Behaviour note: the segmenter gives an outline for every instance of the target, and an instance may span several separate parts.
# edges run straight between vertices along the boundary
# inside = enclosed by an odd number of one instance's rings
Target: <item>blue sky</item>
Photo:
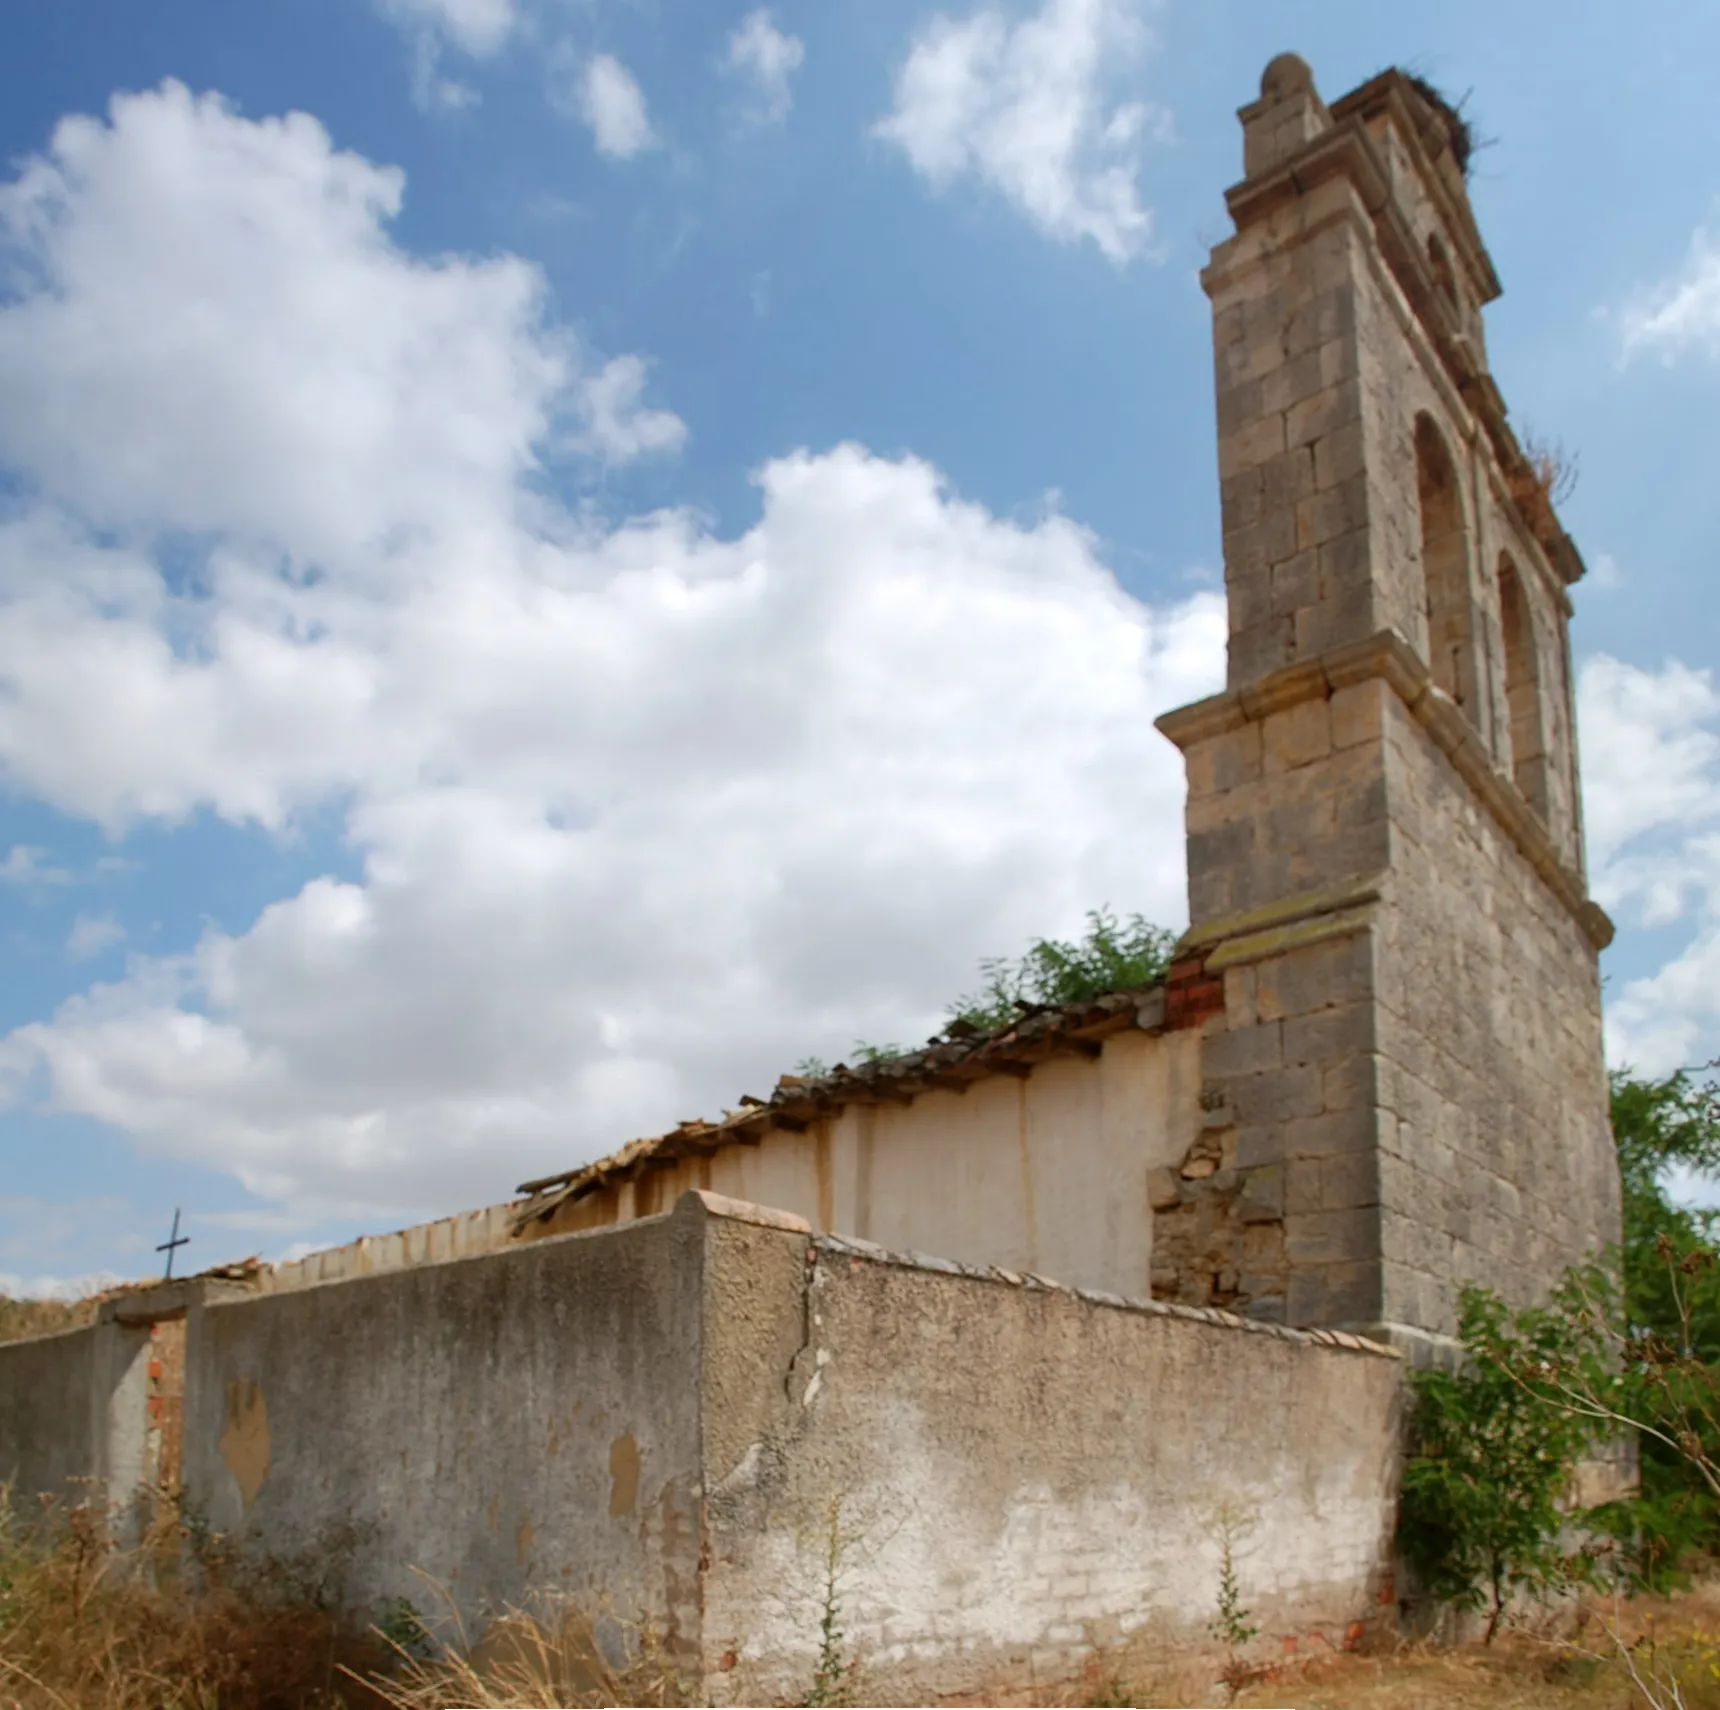
[[[1720,1054],[1720,640],[1711,426],[1720,385],[1720,117],[1707,83],[1720,29],[1710,7],[1660,7],[1652,34],[1615,8],[1041,0],[666,6],[647,0],[291,0],[275,5],[16,0],[0,55],[0,872],[0,1287],[145,1271],[179,1204],[199,1262],[286,1250],[506,1196],[515,1183],[759,1090],[795,1059],[928,1032],[982,957],[1075,929],[1097,903],[1181,922],[1181,770],[1151,717],[1218,684],[1223,630],[1207,308],[1196,279],[1241,160],[1236,113],[1276,51],[1302,52],[1329,98],[1396,62],[1463,97],[1482,137],[1472,195],[1507,294],[1489,312],[1491,362],[1519,426],[1574,453],[1581,476],[1563,514],[1589,559],[1575,626],[1594,886],[1622,929],[1606,960],[1612,1053],[1656,1071]]]

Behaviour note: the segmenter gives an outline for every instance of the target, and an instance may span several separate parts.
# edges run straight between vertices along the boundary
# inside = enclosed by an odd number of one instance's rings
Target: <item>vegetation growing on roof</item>
[[[1468,97],[1457,103],[1452,102],[1424,77],[1405,72],[1406,80],[1445,123],[1456,164],[1467,181],[1474,153],[1480,144],[1473,126],[1463,115],[1462,108]]]
[[[1155,983],[1164,979],[1177,934],[1134,913],[1120,922],[1107,906],[1087,913],[1087,934],[1078,941],[1038,939],[1018,958],[988,958],[980,963],[984,987],[959,999],[949,1010],[951,1022],[982,1032],[999,1030],[1035,1009],[1090,1000],[1111,992]]]
[[[1177,935],[1135,913],[1120,921],[1107,906],[1087,912],[1088,932],[1079,940],[1038,939],[1018,958],[985,958],[979,964],[985,985],[949,1006],[946,1032],[951,1037],[969,1037],[1001,1031],[1035,1011],[1088,1001],[1115,992],[1158,983],[1165,978]],[[868,1066],[904,1055],[904,1046],[856,1041],[854,1060]],[[837,1071],[820,1057],[805,1057],[794,1066],[795,1077],[817,1081]]]

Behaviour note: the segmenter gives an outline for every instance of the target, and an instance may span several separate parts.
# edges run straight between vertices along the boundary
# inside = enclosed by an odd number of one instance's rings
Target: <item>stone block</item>
[[[1285,1294],[1285,1321],[1292,1325],[1301,1327],[1316,1326],[1327,1321],[1327,1294],[1324,1270],[1320,1268],[1305,1268],[1292,1271]]]
[[[1333,1211],[1379,1206],[1380,1201],[1379,1155],[1369,1150],[1318,1160],[1320,1209]]]
[[[1302,947],[1258,968],[1259,1010],[1263,1019],[1304,1014],[1329,1006],[1366,1000],[1371,997],[1371,958],[1365,933]],[[1345,870],[1337,869],[1334,878]],[[1365,867],[1353,871],[1368,872]]]
[[[1187,840],[1189,869],[1204,875],[1227,868],[1245,866],[1254,854],[1255,828],[1250,820],[1238,820],[1190,831]]]
[[[1258,1020],[1255,996],[1255,971],[1250,965],[1227,967],[1223,973],[1225,1015],[1232,1027],[1246,1027],[1254,1025]]]
[[[1359,418],[1361,413],[1361,390],[1357,379],[1349,378],[1325,387],[1311,397],[1287,409],[1281,423],[1280,450],[1298,446],[1311,446],[1320,439]]]
[[[1288,316],[1283,329],[1283,349],[1293,357],[1311,351],[1317,356],[1326,344],[1353,334],[1356,323],[1354,286],[1346,283],[1324,289]]]
[[[1382,1309],[1381,1267],[1377,1261],[1364,1260],[1358,1262],[1328,1266],[1324,1273],[1326,1322],[1333,1324],[1367,1325],[1379,1322],[1385,1315]]]
[[[1346,336],[1326,341],[1319,349],[1321,387],[1327,389],[1356,377],[1359,371],[1359,352],[1356,339]]]
[[[1217,427],[1221,440],[1226,436],[1248,428],[1260,421],[1265,413],[1263,406],[1263,383],[1259,378],[1219,388],[1215,399]]]
[[[1291,1157],[1319,1159],[1372,1150],[1376,1139],[1376,1126],[1373,1111],[1364,1105],[1347,1110],[1286,1118],[1285,1152]],[[1281,1071],[1285,1076],[1305,1074],[1318,1078],[1318,1071],[1310,1068]]]
[[[1324,490],[1335,488],[1363,474],[1365,467],[1364,424],[1359,418],[1318,439],[1313,446],[1314,484],[1317,489]]]
[[[1221,480],[1268,461],[1286,450],[1284,417],[1275,415],[1247,421],[1221,434],[1219,445],[1219,473]]]
[[[1204,796],[1229,791],[1259,779],[1263,770],[1263,751],[1261,725],[1250,723],[1234,730],[1222,732],[1193,746],[1186,754],[1190,796]]]
[[[1264,485],[1260,468],[1249,468],[1220,483],[1222,530],[1228,534],[1258,521],[1264,509]]]
[[[1272,616],[1244,628],[1232,628],[1227,651],[1227,681],[1232,688],[1255,680],[1296,662],[1297,657],[1297,633],[1293,618]]]
[[[1306,1015],[1288,1018],[1283,1023],[1282,1048],[1285,1062],[1300,1064],[1315,1063],[1323,1065],[1330,1062],[1371,1053],[1375,1042],[1375,1022],[1373,1006],[1367,1003],[1352,1003],[1333,1007]]]
[[[1354,596],[1333,596],[1322,590],[1322,596],[1316,603],[1299,609],[1295,615],[1296,631],[1295,644],[1298,657],[1314,659],[1361,638],[1373,628],[1371,613],[1367,602]]]
[[[1321,1183],[1321,1159],[1293,1158],[1288,1159],[1282,1167],[1284,1175],[1284,1207],[1286,1216],[1296,1216],[1320,1211],[1323,1207]]]
[[[1297,516],[1289,509],[1263,509],[1259,519],[1247,527],[1225,534],[1223,545],[1227,579],[1255,576],[1270,570],[1274,565],[1292,557],[1298,549]]]
[[[1348,1111],[1362,1104],[1371,1104],[1377,1093],[1377,1056],[1371,1053],[1352,1056],[1336,1062],[1322,1065],[1321,1084],[1324,1112]]]
[[[1344,538],[1365,527],[1369,518],[1367,483],[1363,477],[1355,475],[1299,501],[1296,506],[1295,546],[1299,549],[1317,548],[1328,542]]]
[[[1322,391],[1319,354],[1316,348],[1282,361],[1260,379],[1260,406],[1263,412],[1282,412]],[[1311,459],[1308,476],[1310,489],[1312,485]]]
[[[1384,717],[1382,697],[1390,692],[1384,683],[1374,679],[1341,687],[1333,692],[1328,703],[1332,745],[1337,749],[1378,745],[1384,740]]]
[[[1263,769],[1269,774],[1304,767],[1327,756],[1331,748],[1328,702],[1322,698],[1305,701],[1270,714],[1262,723]],[[1301,837],[1307,837],[1307,830],[1299,828]]]
[[[1167,1166],[1160,1166],[1149,1170],[1147,1178],[1147,1195],[1150,1208],[1156,1212],[1166,1211],[1178,1204],[1181,1197],[1181,1185],[1175,1170]]]
[[[1239,1280],[1239,1289],[1249,1298],[1243,1315],[1259,1322],[1282,1324],[1286,1323],[1286,1304],[1282,1292],[1268,1292],[1279,1279],[1245,1274]]]
[[[1291,1124],[1317,1116],[1323,1109],[1320,1099],[1320,1072],[1314,1067],[1295,1067],[1242,1076],[1225,1082],[1225,1090],[1240,1127],[1244,1127],[1264,1122]]]
[[[1318,558],[1315,552],[1305,550],[1274,566],[1270,572],[1269,589],[1269,606],[1273,615],[1294,615],[1302,608],[1314,604],[1319,596]]]
[[[1357,1208],[1287,1216],[1285,1228],[1285,1251],[1292,1267],[1348,1264],[1379,1258],[1381,1233],[1377,1208]]]
[[[1268,1164],[1247,1170],[1243,1175],[1242,1193],[1238,1201],[1238,1216],[1244,1224],[1271,1222],[1280,1219],[1285,1211],[1286,1173],[1284,1165]]]
[[[1321,542],[1318,548],[1321,597],[1338,599],[1353,607],[1361,607],[1367,617],[1360,633],[1371,634],[1379,627],[1373,616],[1375,603],[1373,586],[1374,557],[1372,529],[1359,527],[1348,532]]]
[[[1266,1122],[1239,1125],[1234,1137],[1233,1148],[1234,1166],[1240,1173],[1280,1163],[1285,1157],[1283,1128],[1281,1124]]]
[[[1280,778],[1281,785],[1270,798],[1262,827],[1262,841],[1284,865],[1284,872],[1294,874],[1299,866],[1313,866],[1308,858],[1316,845],[1328,843],[1334,830],[1334,805],[1328,793],[1319,787],[1324,780],[1321,774],[1311,774],[1303,778]],[[1326,875],[1318,875],[1306,885],[1294,884],[1293,889],[1315,888],[1316,880]],[[1271,754],[1267,754],[1267,767],[1271,770]]]

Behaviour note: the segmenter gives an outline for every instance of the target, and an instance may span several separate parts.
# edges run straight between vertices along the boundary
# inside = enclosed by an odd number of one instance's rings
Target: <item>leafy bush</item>
[[[1709,1373],[1720,1370],[1720,1273],[1710,1261],[1720,1237],[1720,1213],[1674,1203],[1668,1183],[1675,1168],[1709,1177],[1720,1175],[1720,1089],[1689,1070],[1646,1080],[1619,1071],[1611,1077],[1611,1109],[1623,1186],[1622,1327],[1635,1347],[1638,1374],[1670,1372],[1687,1405],[1709,1386]],[[1720,1430],[1705,1421],[1705,1409],[1682,1406],[1683,1427],[1694,1434],[1688,1442],[1645,1431],[1640,1438],[1641,1494],[1635,1513],[1606,1516],[1635,1547],[1639,1576],[1656,1587],[1681,1580],[1680,1564],[1698,1550],[1713,1553],[1720,1544],[1720,1505],[1698,1462],[1720,1463]],[[1678,1398],[1661,1383],[1634,1404],[1661,1412]]]
[[[1431,1594],[1444,1603],[1487,1610],[1486,1641],[1492,1641],[1511,1596],[1520,1591],[1543,1592],[1565,1586],[1583,1568],[1560,1547],[1574,1467],[1594,1434],[1594,1424],[1568,1406],[1534,1374],[1583,1366],[1605,1355],[1597,1334],[1557,1308],[1511,1315],[1493,1292],[1471,1286],[1461,1296],[1458,1328],[1469,1359],[1462,1370],[1412,1373],[1411,1456],[1404,1471],[1398,1543]]]
[[[979,964],[986,983],[980,991],[962,997],[949,1011],[951,1019],[980,1031],[995,1031],[1018,1019],[1024,1009],[1083,1001],[1115,991],[1154,983],[1164,977],[1177,935],[1134,914],[1119,922],[1107,907],[1088,912],[1088,932],[1079,942],[1038,939],[1019,959],[989,958]]]

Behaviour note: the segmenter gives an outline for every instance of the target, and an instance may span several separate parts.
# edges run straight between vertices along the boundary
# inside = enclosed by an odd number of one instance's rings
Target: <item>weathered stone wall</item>
[[[1394,905],[1379,918],[1375,974],[1384,1319],[1445,1328],[1454,1324],[1456,1286],[1469,1279],[1485,1282],[1524,1304],[1564,1268],[1618,1239],[1621,1189],[1608,1119],[1596,953],[1578,923],[1457,777],[1449,760],[1396,695],[1381,695],[1394,814]]]
[[[678,1217],[344,1282],[208,1306],[191,1321],[187,1364],[185,1491],[210,1522],[254,1551],[313,1571],[364,1610],[401,1596],[433,1615],[441,1586],[475,1633],[485,1616],[564,1592],[628,1621],[649,1621],[676,1651],[697,1646],[701,1229],[697,1218]]]
[[[706,1157],[686,1158],[566,1207],[546,1228],[594,1227],[665,1209],[686,1191],[702,1189],[796,1213],[817,1229],[847,1231],[890,1247],[1044,1273],[1061,1281],[1130,1294],[1147,1294],[1153,1269],[1151,1192],[1154,1172],[1180,1159],[1199,1126],[1199,1039],[1193,1030],[1154,1034],[1131,1029],[1106,1037],[1095,1056],[1072,1056],[1038,1064],[1025,1076],[993,1075],[966,1090],[922,1093],[905,1104],[853,1105],[799,1133],[776,1129],[755,1145],[731,1144]]]
[[[1430,656],[1414,434],[1418,417],[1432,421],[1459,467],[1466,600],[1473,616],[1473,696],[1463,708],[1502,774],[1514,773],[1498,567],[1503,556],[1512,561],[1531,612],[1539,666],[1537,687],[1547,763],[1542,815],[1562,860],[1580,873],[1583,861],[1575,763],[1574,715],[1565,626],[1571,611],[1569,596],[1525,522],[1487,438],[1435,352],[1399,281],[1369,245],[1356,243],[1362,286],[1354,292],[1355,363],[1362,380],[1358,395],[1367,457],[1365,506],[1375,541],[1374,577],[1386,592],[1380,604],[1381,626],[1397,629],[1425,659]]]
[[[706,1588],[705,1653],[710,1703],[800,1702],[813,1677],[833,1547],[841,1628],[868,1702],[915,1702],[1035,1678],[1043,1685],[1077,1674],[1097,1651],[1134,1641],[1160,1658],[1168,1641],[1199,1650],[1216,1607],[1222,1530],[1232,1521],[1240,1588],[1274,1656],[1293,1635],[1343,1647],[1367,1621],[1392,1615],[1387,1561],[1395,1492],[1400,1367],[1392,1357],[1210,1314],[1031,1286],[1019,1278],[894,1259],[867,1246],[723,1219],[711,1223],[704,1405],[710,1565]]]

